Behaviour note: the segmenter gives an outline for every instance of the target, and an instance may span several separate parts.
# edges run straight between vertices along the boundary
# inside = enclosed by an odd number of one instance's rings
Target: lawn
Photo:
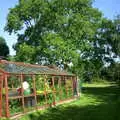
[[[100,84],[85,84],[83,88],[81,98],[73,102],[57,106],[53,108],[49,108],[46,110],[36,112],[22,117],[20,120],[120,120],[120,89],[117,85],[108,83],[103,84],[99,83]]]
[[[120,89],[117,85],[108,83],[103,83],[105,84],[98,83],[100,84],[85,84],[82,91],[82,97],[77,100],[73,102],[62,105],[42,111],[38,111],[38,112],[27,115],[21,118],[21,120],[120,120]]]

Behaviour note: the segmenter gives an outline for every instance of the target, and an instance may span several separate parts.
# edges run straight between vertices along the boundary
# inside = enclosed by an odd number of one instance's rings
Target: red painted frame
[[[30,95],[35,98],[36,106],[35,104],[34,110],[40,109],[41,107],[37,106],[37,99],[36,86],[36,82],[35,77],[37,76],[35,75],[39,75],[39,73],[38,74],[37,73],[35,74],[31,73],[27,74],[23,73],[18,74],[14,73],[10,73],[5,71],[1,69],[0,70],[0,74],[1,72],[0,77],[0,103],[4,102],[2,100],[2,86],[3,88],[2,84],[4,84],[1,82],[4,82],[5,92],[5,117],[11,117],[9,107],[9,100],[16,99],[22,99],[22,102],[23,114],[28,112],[27,110],[26,112],[25,105],[24,101],[25,97],[31,97],[29,96],[24,96],[23,92],[23,88],[22,84],[24,75],[27,75],[32,76],[33,88],[33,94]],[[59,104],[67,100],[73,99],[75,98],[74,93],[74,87],[77,87],[77,80],[75,75],[66,75],[66,73],[64,74],[58,74],[60,75],[52,74],[41,74],[40,75],[45,76],[44,77],[44,84],[45,84],[47,77],[47,76],[51,76],[52,80],[52,87],[53,101],[52,105],[54,105]],[[59,92],[60,96],[60,101],[58,102],[57,103],[55,99],[56,93],[56,91],[54,85],[55,77],[56,77],[60,78],[58,80],[58,85],[62,87],[61,82],[62,79],[66,81],[69,77],[72,82],[71,88],[73,95],[71,98],[68,98],[64,100],[61,99],[61,98],[62,93],[61,88]],[[8,95],[8,77],[12,75],[21,77],[20,78],[22,88],[22,92],[21,96],[11,97],[11,99]],[[0,64],[11,63],[13,63],[26,66],[27,68],[27,66],[38,67],[47,67],[45,66],[40,66],[28,64],[26,64],[19,62],[20,63],[16,62],[0,61]],[[46,105],[42,107],[45,108],[49,106],[48,102],[47,101],[47,94],[48,94],[45,88],[44,92],[46,104]],[[2,103],[0,106],[0,117],[3,117],[2,112]],[[68,91],[68,90],[66,86],[65,85],[66,95]],[[19,114],[20,113],[16,113],[15,115]],[[78,97],[78,94],[77,95]]]

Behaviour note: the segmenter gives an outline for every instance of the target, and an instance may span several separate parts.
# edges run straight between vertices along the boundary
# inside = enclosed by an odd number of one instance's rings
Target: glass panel
[[[67,77],[66,82],[67,95],[67,98],[71,98],[73,95],[73,82],[71,78],[69,77]]]
[[[33,76],[31,75],[24,75],[23,78],[23,83],[22,84],[23,88],[24,102],[25,110],[28,111],[35,109],[36,103],[34,93],[34,85]]]
[[[24,97],[24,100],[25,110],[28,111],[35,109],[36,104],[35,97],[33,96],[26,96],[28,97]]]
[[[71,79],[67,79],[66,81],[66,85],[67,89],[69,89],[73,87],[72,80]]]
[[[12,99],[14,100],[9,100],[9,108],[10,114],[11,116],[17,114],[21,112],[23,112],[22,103],[22,99]]]
[[[1,98],[0,102],[3,104],[0,104],[0,106],[1,112],[0,110],[1,114],[0,112],[1,116],[5,116],[6,113],[5,108],[5,84],[3,78],[2,74],[1,76],[0,74],[0,88],[1,86],[0,90],[1,88],[0,93],[1,91],[0,96],[1,97],[0,100]]]
[[[28,96],[34,93],[34,86],[33,88],[34,84],[33,86],[33,80],[32,75],[24,75],[23,78],[23,84],[22,82],[23,88],[23,92],[24,96]]]
[[[52,105],[55,100],[54,99],[54,95],[53,91],[54,93],[53,81],[52,80],[52,76],[48,76],[46,77],[45,86],[46,91],[47,95],[46,93],[47,104]]]
[[[36,90],[37,94],[43,94],[44,92],[44,77],[41,75],[36,75],[36,81],[35,79],[36,83]]]
[[[61,82],[61,92],[62,90],[61,94],[62,92],[61,96],[62,100],[66,99],[67,97],[66,87],[66,83],[65,79],[62,79]]]
[[[8,97],[14,97],[22,95],[21,94],[20,90],[21,86],[20,76],[15,75],[12,75],[8,76]]]
[[[36,86],[37,100],[37,106],[41,106],[40,107],[45,105],[46,104],[46,100],[45,89],[45,80],[43,79],[45,79],[43,75],[36,75],[36,81],[35,79],[36,83],[35,81]]]
[[[73,97],[73,93],[72,89],[69,89],[67,92],[67,94],[68,98],[72,98]]]
[[[39,107],[46,105],[46,103],[45,94],[41,94],[37,95],[37,106],[41,106]]]
[[[61,98],[60,91],[60,87],[61,89],[60,84],[60,78],[59,77],[55,77],[54,80],[54,82],[55,92],[56,90],[55,95],[55,101],[58,102],[59,102]]]

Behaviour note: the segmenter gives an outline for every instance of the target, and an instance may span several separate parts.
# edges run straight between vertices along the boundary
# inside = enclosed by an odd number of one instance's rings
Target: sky
[[[14,34],[10,35],[6,32],[4,31],[4,27],[6,23],[7,15],[9,12],[9,8],[14,7],[18,0],[1,0],[0,3],[0,36],[4,37],[6,41],[8,46],[9,46],[10,51],[10,55],[15,55],[15,51],[13,50],[12,45],[16,43],[17,39],[17,36]],[[97,8],[103,13],[104,17],[111,19],[112,19],[116,16],[114,15],[120,14],[120,0],[95,0],[94,5],[93,3],[93,7]],[[1,50],[0,52],[2,52]]]

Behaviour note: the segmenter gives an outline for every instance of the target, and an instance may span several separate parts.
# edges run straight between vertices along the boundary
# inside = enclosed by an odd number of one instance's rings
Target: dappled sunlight
[[[35,113],[30,114],[20,119],[23,120],[80,120],[78,119],[83,120],[119,120],[120,118],[119,113],[118,115],[120,103],[120,88],[119,88],[115,86],[113,87],[108,86],[106,87],[93,87],[89,88],[87,87],[83,89],[83,93],[81,97],[77,100],[70,103],[62,104],[64,105],[57,106],[53,108],[48,108],[48,109],[43,111],[39,111]]]

